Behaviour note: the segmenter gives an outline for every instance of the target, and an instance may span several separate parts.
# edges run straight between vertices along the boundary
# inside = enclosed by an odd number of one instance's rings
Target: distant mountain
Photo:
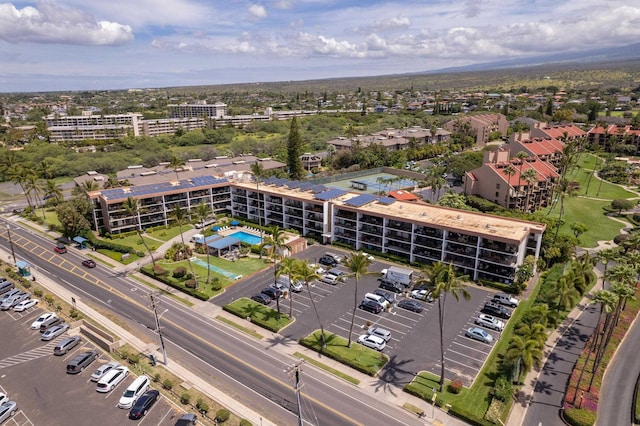
[[[586,51],[561,53],[491,62],[458,67],[451,67],[428,71],[411,73],[413,75],[458,72],[486,71],[499,69],[538,66],[548,64],[573,63],[580,63],[584,64],[593,63],[600,63],[608,61],[618,62],[619,61],[640,60],[640,42],[626,46],[595,49]]]

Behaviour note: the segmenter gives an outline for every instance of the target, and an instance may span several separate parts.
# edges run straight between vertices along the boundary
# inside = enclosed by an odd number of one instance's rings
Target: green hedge
[[[575,426],[591,426],[595,424],[596,418],[597,413],[589,410],[578,408],[568,408],[563,411],[563,418],[568,425]]]
[[[188,288],[183,284],[177,282],[166,275],[155,275],[151,270],[152,266],[146,265],[139,269],[142,273],[156,280],[164,283],[172,287],[201,300],[206,301],[209,299],[209,296],[195,289]]]
[[[97,249],[103,249],[110,250],[121,253],[126,253],[135,254],[136,250],[132,247],[100,239],[99,239],[91,232],[85,232],[82,236],[88,240],[90,245]]]
[[[255,309],[248,315],[246,310],[240,307],[238,307],[232,304],[224,305],[222,309],[244,319],[249,316],[251,320],[251,322],[273,332],[278,332],[292,321],[287,314],[280,314],[280,320],[273,321],[268,319],[270,316],[265,314],[267,311],[276,311],[253,300],[247,299],[246,304],[254,305]],[[257,313],[262,313],[262,316],[258,316]]]
[[[495,424],[487,420],[478,418],[464,407],[452,405],[447,414],[462,420],[472,425],[483,426],[494,426]]]

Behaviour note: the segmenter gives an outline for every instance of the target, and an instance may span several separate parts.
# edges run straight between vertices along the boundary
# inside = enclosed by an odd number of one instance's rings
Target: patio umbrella
[[[231,226],[235,226],[239,225],[239,222],[235,220],[231,222],[231,224],[230,222]]]
[[[216,232],[220,230],[220,226],[215,226],[210,229],[215,232]]]

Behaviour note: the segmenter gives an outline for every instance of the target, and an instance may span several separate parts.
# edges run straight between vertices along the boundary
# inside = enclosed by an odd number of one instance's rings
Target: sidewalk
[[[402,388],[386,383],[350,368],[343,364],[296,344],[281,344],[271,347],[275,351],[296,358],[293,353],[298,352],[359,380],[358,388],[401,409],[406,402],[419,408],[426,414],[420,418],[416,417],[415,425],[454,426],[462,426],[468,423],[450,416],[445,412],[426,401],[403,392]],[[141,352],[154,354],[159,361],[163,357],[155,343],[146,343],[125,329],[93,309],[76,296],[47,277],[42,271],[38,271],[37,278],[38,283],[70,304],[71,298],[76,297],[76,307],[87,316],[93,319],[101,325]],[[273,424],[253,410],[221,392],[180,365],[173,358],[165,368],[237,415],[248,420],[257,425],[270,426]],[[186,294],[180,294],[180,299],[188,300],[194,310],[200,314],[216,321],[216,316],[221,316],[263,335],[270,335],[268,331],[228,313],[215,304],[196,299]],[[97,252],[89,252],[91,256],[99,259],[106,264],[112,265],[114,271],[122,273],[131,273],[146,280],[150,279],[135,271],[139,264],[150,262],[150,256],[146,256],[133,265],[122,265]],[[158,252],[166,251],[175,241],[181,241],[180,235],[160,245]],[[199,231],[194,229],[184,233],[185,242]],[[322,374],[329,374],[333,380],[337,377],[321,369],[307,364]],[[55,238],[56,233],[41,231]],[[239,331],[229,326],[230,330]],[[4,253],[7,259],[10,254]]]

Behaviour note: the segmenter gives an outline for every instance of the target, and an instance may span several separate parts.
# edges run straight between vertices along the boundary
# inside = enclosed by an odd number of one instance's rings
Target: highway
[[[160,296],[161,323],[170,362],[177,361],[199,375],[224,392],[260,413],[266,418],[279,425],[297,425],[297,410],[293,385],[285,371],[297,360],[277,350],[275,345],[292,343],[271,339],[257,341],[201,314],[166,296]],[[75,248],[62,255],[54,253],[52,240],[38,233],[11,223],[11,234],[16,257],[30,263],[35,277],[44,273],[74,293],[79,298],[104,312],[110,313],[141,339],[153,343],[158,342],[154,320],[149,305],[149,296],[151,289],[140,283],[100,265],[92,270],[81,266],[82,257]],[[422,424],[413,415],[347,383],[314,368],[306,367],[303,373],[303,417],[306,423],[319,425],[376,424],[403,425]],[[0,232],[0,245],[9,252],[7,229]]]

